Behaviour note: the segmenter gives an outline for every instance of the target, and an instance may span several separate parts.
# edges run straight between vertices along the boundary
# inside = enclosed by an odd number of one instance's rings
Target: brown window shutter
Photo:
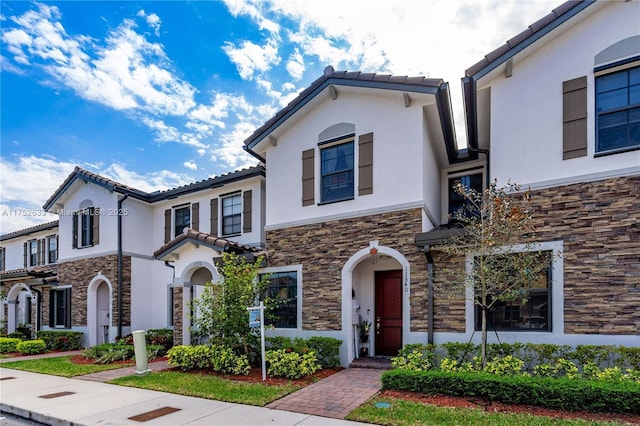
[[[64,302],[66,306],[65,307],[65,328],[71,328],[72,324],[72,320],[71,313],[72,313],[71,306],[71,288],[67,288],[63,291],[65,292],[65,300]]]
[[[210,234],[218,237],[218,198],[210,199]]]
[[[72,215],[72,247],[77,249],[78,245],[78,212],[73,212]]]
[[[39,238],[36,242],[37,246],[36,261],[36,265],[41,265],[42,263],[42,240],[40,239]]]
[[[243,192],[243,233],[247,233],[251,232],[252,228],[252,191],[248,190]]]
[[[49,327],[52,328],[55,326],[54,321],[54,302],[53,304],[54,296],[54,290],[49,290]]]
[[[358,146],[359,144],[359,196],[373,194],[373,133],[368,133],[359,136]]]
[[[568,159],[575,158],[587,155],[587,76],[563,82],[563,159]]]
[[[164,219],[164,243],[168,243],[171,239],[171,209],[167,209],[165,210]]]
[[[100,209],[91,208],[89,212],[91,219],[92,233],[91,235],[92,245],[98,245],[99,243],[100,213]]]
[[[193,203],[191,206],[191,228],[197,231],[199,230],[199,203]]]
[[[315,160],[314,162],[315,149],[304,150],[302,154],[302,205],[305,206],[314,204],[315,200],[314,201],[315,191],[314,176]]]
[[[25,242],[23,244],[23,258],[24,268],[28,267],[27,266],[28,252],[28,244],[29,243]]]

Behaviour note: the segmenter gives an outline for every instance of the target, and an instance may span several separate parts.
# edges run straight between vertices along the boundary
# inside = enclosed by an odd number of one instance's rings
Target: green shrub
[[[290,379],[296,379],[314,373],[320,369],[315,352],[311,351],[304,354],[300,354],[296,352],[288,352],[284,349],[272,350],[267,351],[265,357],[268,364],[267,374],[274,377],[284,377]]]
[[[179,345],[171,348],[168,352],[168,364],[178,367],[184,371],[194,369],[212,369],[223,373],[247,375],[250,370],[248,359],[245,355],[238,355],[230,348],[220,345],[199,345],[195,346]]]
[[[640,385],[629,381],[622,382],[560,379],[524,376],[497,376],[492,374],[479,372],[467,373],[452,373],[437,371],[420,372],[395,369],[384,373],[382,377],[383,388],[419,392],[429,394],[439,394],[474,397],[511,404],[527,404],[568,411],[583,410],[598,412],[640,413]]]
[[[407,346],[400,351],[398,356],[391,358],[392,367],[416,371],[425,371],[431,369],[433,366],[433,351],[427,351],[429,350],[422,351],[418,348],[413,348],[410,353]]]
[[[17,345],[22,341],[20,338],[8,337],[0,337],[0,353],[18,352],[17,351]]]
[[[552,378],[566,377],[569,379],[577,379],[581,377],[578,367],[572,361],[562,358],[558,358],[554,364],[540,364],[535,366],[533,370],[533,375],[541,377],[554,377]]]
[[[171,347],[173,347],[173,330],[169,329],[150,329],[145,332],[145,342],[147,346],[160,346],[162,347],[157,356],[164,356]],[[134,345],[133,334],[129,334],[117,339],[117,342],[129,345]]]
[[[250,367],[248,358],[245,354],[238,355],[230,348],[219,345],[214,345],[210,347],[210,358],[211,368],[215,371],[232,374],[241,375],[247,375],[250,371]]]
[[[487,362],[483,370],[488,373],[503,376],[510,376],[521,375],[524,364],[524,361],[514,357],[512,355],[508,355],[501,358],[495,358],[492,360]]]
[[[46,345],[44,341],[39,339],[34,340],[28,340],[22,341],[17,344],[16,349],[20,352],[27,355],[40,354],[46,352]]]
[[[12,338],[16,338],[20,340],[24,340],[28,337],[23,333],[18,331],[15,331],[8,334],[7,337]]]
[[[81,349],[81,343],[83,336],[83,332],[63,331],[41,330],[37,332],[37,338],[44,341],[48,350],[68,351]]]
[[[297,338],[293,339],[285,336],[266,337],[267,348],[273,350],[285,350],[291,352],[295,352],[299,354],[304,354],[310,351],[315,351],[319,365],[323,368],[332,368],[340,365],[339,352],[342,341],[338,339],[326,337],[314,336],[307,339]]]
[[[306,340],[306,344],[310,350],[316,353],[318,363],[322,369],[337,367],[340,363],[339,352],[342,341],[336,338],[313,336]]]

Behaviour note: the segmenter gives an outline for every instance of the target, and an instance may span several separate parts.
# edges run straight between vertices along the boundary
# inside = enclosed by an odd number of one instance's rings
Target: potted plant
[[[371,326],[371,323],[365,320],[361,320],[359,326],[360,342],[368,342],[369,335],[369,331]]]

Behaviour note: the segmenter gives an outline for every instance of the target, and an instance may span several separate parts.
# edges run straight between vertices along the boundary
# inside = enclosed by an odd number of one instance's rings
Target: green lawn
[[[270,386],[259,384],[240,382],[236,382],[210,375],[194,374],[171,371],[155,372],[145,376],[128,376],[108,381],[113,384],[149,389],[165,392],[249,405],[263,406],[299,389],[299,386],[292,385]]]
[[[522,414],[490,413],[477,409],[448,408],[407,401],[401,399],[376,397],[370,400],[350,413],[346,418],[350,420],[392,426],[399,426],[410,425],[414,426],[439,425],[450,426],[467,425],[520,426],[575,425],[622,425],[626,423],[598,422],[591,422],[579,420],[568,420]],[[376,407],[376,403],[386,403],[391,405],[387,408]]]
[[[70,361],[70,356],[45,358],[30,360],[7,362],[1,364],[2,368],[13,369],[66,377],[73,377],[113,369],[122,368],[123,364],[107,364],[103,365],[87,364],[76,364]],[[134,366],[134,363],[129,364]]]

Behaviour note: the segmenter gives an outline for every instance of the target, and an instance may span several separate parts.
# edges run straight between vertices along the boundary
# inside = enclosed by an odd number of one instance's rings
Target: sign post
[[[251,328],[260,327],[261,345],[262,371],[262,380],[266,382],[266,370],[265,347],[264,324],[264,305],[262,301],[261,301],[259,306],[255,307],[248,307],[249,315],[249,325]]]

